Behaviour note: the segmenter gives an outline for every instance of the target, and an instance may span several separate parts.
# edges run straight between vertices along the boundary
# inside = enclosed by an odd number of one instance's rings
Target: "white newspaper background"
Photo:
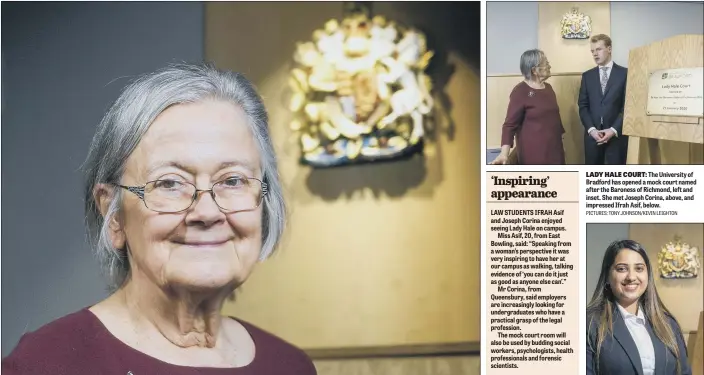
[[[646,247],[661,297],[668,302],[667,293],[680,293],[676,298],[682,298],[682,284],[672,280],[660,280],[657,255],[661,247],[680,236],[678,224],[704,224],[704,165],[691,165],[551,166],[496,166],[486,165],[484,173],[484,183],[482,187],[482,232],[485,237],[482,242],[482,371],[483,375],[563,373],[586,374],[586,307],[594,287],[588,291],[587,277],[598,277],[599,270],[594,268],[596,263],[600,264],[604,252],[588,254],[587,237],[608,240],[614,233],[599,233],[599,229],[639,228],[639,238],[630,238],[627,229],[620,238],[649,243]],[[536,190],[550,191],[554,176],[574,173],[580,182],[573,188],[579,191],[578,235],[579,243],[571,248],[578,253],[577,271],[570,274],[579,279],[579,296],[567,296],[566,300],[579,303],[561,303],[545,295],[542,303],[527,300],[528,296],[545,289],[538,286],[516,285],[497,293],[499,287],[490,283],[503,279],[520,279],[519,275],[525,275],[527,270],[514,269],[502,274],[500,270],[493,270],[497,253],[508,254],[508,242],[512,238],[498,239],[492,228],[504,228],[492,222],[508,212],[520,217],[522,221],[533,222],[526,213],[548,213],[522,203],[497,202],[487,193],[494,182],[489,178],[496,173],[523,177],[530,183],[545,176],[553,177],[545,181],[546,189],[536,185]],[[578,314],[578,321],[563,318],[561,323],[553,324],[562,335],[550,333],[550,325],[542,326],[530,323],[536,316],[514,315],[510,317],[496,313],[510,305],[524,308],[550,310],[570,308],[566,316]],[[698,327],[692,327],[692,313],[704,309],[704,290],[701,285],[704,277],[700,266],[698,279],[684,282],[693,296],[688,301],[690,310],[679,314],[686,322],[683,329],[687,341],[694,342],[687,334]],[[535,249],[549,247],[555,253],[568,242],[547,238],[538,243]],[[546,250],[535,259],[546,259],[546,263],[565,261]],[[680,238],[684,242],[696,244],[702,260],[702,238]],[[554,267],[546,271],[544,266],[532,266],[548,278],[558,275]],[[512,254],[508,259],[531,264],[528,252],[524,256]],[[554,322],[550,311],[544,311],[546,319],[537,322]],[[510,300],[509,295],[526,297],[520,301]],[[667,306],[676,314],[683,308]],[[547,333],[535,337],[535,328]],[[492,300],[492,296],[502,294],[504,299]],[[493,329],[503,329],[501,339]],[[525,359],[539,360],[538,367]],[[530,333],[532,325],[533,335],[520,335],[520,331]],[[564,350],[565,346],[573,348],[574,353]],[[491,277],[492,274],[512,277]],[[516,238],[512,241],[522,241],[526,238]],[[525,228],[533,228],[529,222]],[[523,349],[520,353],[513,349]]]

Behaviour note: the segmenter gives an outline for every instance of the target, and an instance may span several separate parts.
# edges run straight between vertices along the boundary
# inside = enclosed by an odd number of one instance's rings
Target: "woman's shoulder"
[[[530,87],[525,81],[521,81],[513,88],[509,96],[510,103],[519,103],[520,106],[529,97]]]
[[[664,315],[667,321],[670,325],[675,334],[681,335],[682,333],[681,327],[680,327],[679,323],[674,316],[667,312]]]
[[[522,81],[517,84],[516,84],[512,90],[512,94],[522,92],[527,91],[531,88],[530,87],[525,81]]]
[[[96,319],[92,319],[90,311],[83,309],[57,319],[33,331],[23,334],[18,343],[11,353],[2,360],[2,374],[25,374],[30,373],[39,375],[44,374],[47,370],[60,368],[68,371],[75,365],[86,362],[86,358],[91,356],[88,352],[96,350],[95,340],[100,339],[100,330],[96,323]]]
[[[594,337],[597,333],[601,324],[603,316],[603,306],[592,306],[587,308],[586,318],[587,334]]]
[[[239,323],[245,328],[252,338],[255,344],[256,350],[256,362],[261,363],[265,362],[272,363],[277,363],[284,366],[295,374],[315,374],[315,368],[311,359],[304,351],[293,344],[254,324],[239,318],[229,317]],[[276,361],[262,361],[269,358],[276,359]],[[292,371],[292,367],[297,371]]]
[[[35,330],[22,335],[13,353],[27,351],[38,351],[64,345],[57,345],[57,343],[75,344],[90,338],[95,335],[94,328],[94,322],[91,318],[90,313],[87,309],[83,309],[64,316],[48,323]]]

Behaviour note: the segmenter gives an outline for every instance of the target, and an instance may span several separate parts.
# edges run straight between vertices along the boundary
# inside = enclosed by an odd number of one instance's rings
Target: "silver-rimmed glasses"
[[[160,179],[148,182],[142,186],[127,186],[114,184],[131,192],[140,198],[148,209],[162,213],[176,213],[184,211],[191,207],[202,192],[208,192],[221,210],[229,213],[254,210],[258,208],[267,193],[267,184],[256,178],[240,176],[234,176],[215,182],[209,190],[201,190],[189,182],[172,179]]]

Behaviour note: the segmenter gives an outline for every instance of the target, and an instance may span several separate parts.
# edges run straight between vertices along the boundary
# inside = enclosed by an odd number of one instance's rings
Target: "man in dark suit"
[[[625,164],[628,141],[628,137],[622,134],[623,119],[627,73],[627,69],[614,63],[612,59],[612,42],[609,36],[602,34],[591,37],[591,52],[597,66],[583,73],[578,102],[580,119],[585,129],[585,164]]]

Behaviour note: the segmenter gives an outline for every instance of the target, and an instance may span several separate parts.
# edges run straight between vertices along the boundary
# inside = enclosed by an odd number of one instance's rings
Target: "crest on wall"
[[[681,242],[680,238],[676,238],[675,241],[669,242],[662,247],[658,255],[658,263],[662,278],[670,279],[685,278],[692,278],[697,277],[701,263],[699,251],[696,247],[691,247],[689,244]]]
[[[297,133],[302,153],[301,162],[316,167],[330,167],[372,161],[394,159],[421,151],[424,132],[424,122],[431,113],[434,105],[430,92],[431,80],[424,72],[434,52],[427,50],[425,35],[417,30],[399,25],[381,16],[370,17],[365,12],[352,12],[339,21],[334,18],[313,33],[313,41],[298,43],[294,56],[296,66],[291,72],[289,83],[293,92],[289,109],[295,114],[290,127]]]
[[[563,39],[588,39],[591,35],[592,30],[591,17],[579,12],[577,8],[572,8],[570,12],[566,13],[563,17],[561,23],[561,34]]]

